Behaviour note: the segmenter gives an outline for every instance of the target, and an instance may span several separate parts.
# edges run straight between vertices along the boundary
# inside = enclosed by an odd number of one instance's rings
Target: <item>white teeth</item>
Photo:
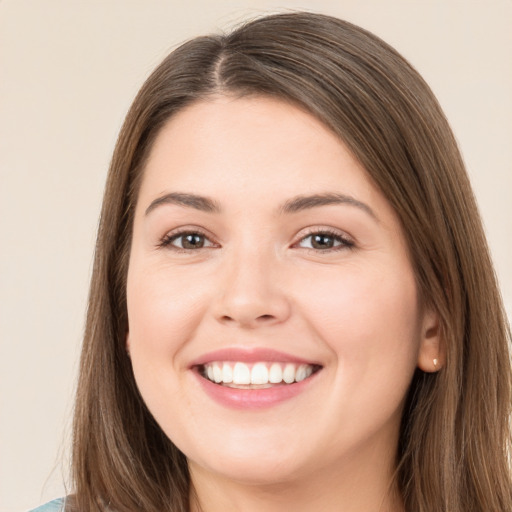
[[[282,369],[281,365],[277,363],[273,363],[270,368],[269,375],[269,382],[275,384],[279,383],[283,380],[282,377]]]
[[[223,381],[223,373],[221,368],[216,364],[214,365],[213,366],[213,371],[214,381],[217,383],[219,383]]]
[[[269,380],[269,371],[264,363],[258,363],[253,366],[251,373],[251,384],[268,384]]]
[[[224,363],[222,367],[222,381],[225,383],[229,383],[233,382],[233,371],[232,366],[226,363]]]
[[[286,365],[283,372],[283,380],[284,382],[289,384],[294,382],[295,380],[295,365],[291,364],[286,364]]]
[[[241,387],[253,386],[268,386],[274,384],[291,384],[295,382],[300,382],[311,376],[314,371],[314,365],[304,364],[299,365],[294,363],[264,362],[259,362],[252,364],[248,364],[241,362],[215,362],[204,365],[203,374],[209,380],[218,384],[230,385],[232,387],[243,386]]]
[[[233,384],[251,384],[251,373],[249,368],[245,363],[238,362],[234,365],[233,376]]]
[[[308,368],[311,368],[306,365],[301,365],[297,370],[295,378],[296,382],[299,382],[303,380],[308,377],[311,373],[308,374]]]

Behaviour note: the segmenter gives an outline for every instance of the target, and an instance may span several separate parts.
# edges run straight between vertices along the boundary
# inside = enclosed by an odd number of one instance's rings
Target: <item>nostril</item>
[[[238,320],[232,316],[226,315],[221,316],[219,321],[226,323],[231,323],[239,321],[242,324],[253,324],[255,327],[259,323],[264,323],[273,321],[277,318],[273,315],[269,314],[265,314],[256,317],[251,320],[246,318]]]

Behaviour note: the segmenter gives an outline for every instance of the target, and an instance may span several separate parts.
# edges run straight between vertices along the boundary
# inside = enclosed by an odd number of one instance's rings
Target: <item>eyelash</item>
[[[186,249],[175,246],[172,243],[176,240],[187,235],[196,235],[202,237],[209,241],[207,234],[199,230],[195,229],[183,229],[172,233],[166,234],[162,239],[158,245],[158,247],[163,248],[169,248],[174,251],[181,253],[187,253],[199,250],[197,249]],[[203,250],[203,247],[199,248]]]
[[[296,246],[305,240],[315,235],[319,235],[328,237],[334,239],[335,242],[339,242],[341,243],[337,246],[325,249],[303,248],[303,249],[317,253],[330,253],[348,249],[353,249],[355,246],[355,242],[345,235],[330,229],[322,229],[314,228],[301,237],[300,240],[292,246]],[[189,230],[186,229],[170,233],[164,236],[157,246],[160,248],[169,248],[174,251],[180,253],[188,253],[208,248],[210,247],[201,247],[198,249],[187,249],[178,247],[172,244],[174,241],[187,235],[195,235],[203,237],[214,245],[205,233],[199,230]]]
[[[327,253],[336,252],[341,250],[352,249],[355,247],[355,242],[346,235],[334,230],[326,228],[322,229],[314,228],[309,229],[294,246],[298,245],[305,240],[315,235],[319,235],[324,236],[331,238],[336,242],[340,242],[340,244],[331,248],[325,249],[303,248],[309,251],[312,251],[316,253]]]

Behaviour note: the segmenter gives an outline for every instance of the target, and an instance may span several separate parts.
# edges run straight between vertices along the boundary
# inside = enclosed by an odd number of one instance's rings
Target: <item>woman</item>
[[[298,510],[392,511],[504,511],[512,509],[508,458],[510,399],[509,332],[472,192],[453,135],[430,89],[408,63],[380,39],[348,23],[322,15],[297,13],[270,16],[249,23],[228,35],[197,38],[176,49],[147,80],[129,112],[114,153],[103,204],[75,412],[73,466],[74,486],[65,510],[164,511],[275,510],[288,506]]]

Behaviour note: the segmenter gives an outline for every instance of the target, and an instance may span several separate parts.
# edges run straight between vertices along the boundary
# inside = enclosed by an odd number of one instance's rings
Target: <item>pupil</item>
[[[204,240],[202,236],[197,234],[189,234],[184,237],[183,243],[183,247],[186,248],[199,248],[203,247],[204,243]]]
[[[334,243],[334,241],[332,237],[328,235],[327,235],[318,234],[313,236],[312,245],[315,248],[329,248],[333,247]]]

